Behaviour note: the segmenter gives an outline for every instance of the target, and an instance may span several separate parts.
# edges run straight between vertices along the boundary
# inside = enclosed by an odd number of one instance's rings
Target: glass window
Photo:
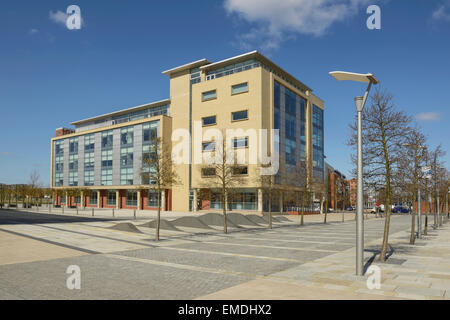
[[[234,121],[239,120],[243,120],[248,119],[248,111],[246,110],[242,110],[244,111],[233,112],[232,115],[232,120]]]
[[[216,143],[213,141],[209,142],[203,142],[202,145],[202,150],[206,152],[209,151],[214,151],[215,149]]]
[[[89,152],[94,150],[94,138],[95,140],[94,134],[87,134],[89,135],[85,135],[84,138],[85,152]]]
[[[112,158],[112,150],[102,150],[101,157],[101,164],[102,168],[112,167],[113,163]]]
[[[247,175],[248,173],[248,167],[246,166],[237,166],[232,168],[232,174],[235,175]]]
[[[120,161],[121,167],[128,167],[133,166],[133,147],[128,147],[130,148],[121,148],[121,159]]]
[[[135,191],[127,191],[126,198],[126,206],[137,206],[137,192]]]
[[[202,124],[203,126],[214,125],[216,124],[216,116],[214,115],[215,116],[211,116],[202,118]]]
[[[128,127],[126,128],[122,128],[121,131],[121,145],[132,145],[133,143],[133,134],[134,132],[133,127]]]
[[[69,155],[69,171],[77,171],[78,169],[78,154],[73,154]]]
[[[285,141],[285,150],[286,160],[285,160],[287,164],[296,165],[296,141],[287,138]]]
[[[133,185],[133,168],[121,168],[120,173],[120,184],[123,185]]]
[[[102,169],[101,172],[101,185],[112,185],[112,169]]]
[[[94,152],[89,152],[84,154],[84,169],[85,171],[89,170],[93,170],[94,168]]]
[[[313,168],[314,176],[319,179],[323,181],[324,159],[324,138],[323,115],[323,110],[313,104],[313,164]]]
[[[64,140],[56,140],[55,143],[55,154],[58,155],[62,155],[64,152]]]
[[[70,138],[69,141],[69,153],[78,153],[78,138]]]
[[[96,205],[97,203],[97,191],[91,191],[90,193],[89,200],[89,204],[92,205]]]
[[[148,207],[157,207],[158,205],[158,195],[157,191],[153,190],[149,190],[148,193]],[[161,201],[161,197],[159,197],[160,199],[160,203]]]
[[[297,125],[295,124],[297,123],[295,115],[294,115],[287,113],[286,112],[285,119],[285,129],[286,137],[290,138],[294,140],[296,139],[296,129]]]
[[[248,137],[245,137],[241,138],[234,138],[233,141],[233,147],[236,148],[243,148],[248,147]]]
[[[94,184],[94,170],[87,170],[89,171],[84,171],[84,185],[87,186],[93,186]]]
[[[56,156],[55,159],[55,171],[58,172],[62,172],[63,170],[63,156]]]
[[[206,101],[208,100],[215,99],[217,97],[216,94],[216,90],[210,90],[212,91],[203,92],[202,95],[202,101]]]
[[[235,85],[232,86],[232,94],[236,94],[246,92],[248,92],[248,83],[246,82],[247,83],[243,83]]]
[[[155,140],[157,137],[157,135],[158,121],[156,121],[151,123],[145,124],[142,126],[143,134],[143,143],[148,143]]]
[[[207,176],[205,177],[211,176],[215,176],[215,168],[202,168],[201,172],[202,174],[202,176]]]
[[[78,184],[78,172],[69,172],[69,186],[77,186]]]
[[[117,192],[108,190],[107,193],[107,205],[112,206],[116,205],[116,193]]]
[[[59,173],[55,173],[55,180],[54,185],[57,186],[63,186],[63,173],[61,172]]]
[[[113,130],[107,130],[109,131],[102,132],[102,149],[109,149],[113,147]]]

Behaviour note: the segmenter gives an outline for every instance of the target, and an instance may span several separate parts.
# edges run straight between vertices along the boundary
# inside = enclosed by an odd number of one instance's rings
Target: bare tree
[[[437,219],[437,211],[438,207],[437,206],[439,194],[439,190],[442,183],[442,179],[441,178],[444,173],[442,157],[444,157],[446,153],[442,148],[443,147],[439,144],[435,149],[430,151],[431,167],[431,180],[432,198],[434,198],[435,207],[434,218],[434,225],[437,226],[439,225],[439,221]]]
[[[155,240],[159,242],[160,236],[160,225],[161,203],[161,194],[168,188],[179,183],[179,179],[177,174],[173,169],[173,163],[169,146],[163,143],[161,137],[153,137],[150,142],[150,147],[149,152],[143,155],[141,174],[142,179],[146,184],[150,185],[150,189],[156,190],[157,196],[157,222],[155,236]]]
[[[219,195],[223,211],[223,219],[224,233],[227,234],[227,208],[228,202],[233,195],[234,189],[240,185],[243,181],[242,174],[245,174],[245,170],[249,170],[247,166],[240,165],[236,164],[235,154],[231,145],[227,145],[225,137],[222,131],[222,139],[214,142],[215,144],[215,148],[212,152],[215,160],[214,163],[208,164],[200,167],[202,176],[209,176],[207,187],[214,187],[220,190],[220,194]]]
[[[372,96],[370,105],[363,110],[362,114],[363,128],[363,154],[364,176],[365,182],[384,189],[386,198],[385,209],[385,223],[383,235],[383,239],[380,256],[380,260],[385,261],[388,245],[392,197],[392,186],[391,184],[393,173],[396,169],[398,164],[398,157],[401,153],[407,136],[410,129],[411,118],[401,111],[397,111],[393,103],[392,95],[378,88]],[[353,130],[349,142],[356,150],[357,142],[357,127],[355,122],[349,126]]]
[[[406,138],[405,151],[400,154],[399,159],[398,170],[394,176],[394,180],[401,197],[405,192],[407,198],[410,203],[415,203],[418,189],[420,187],[421,167],[424,157],[424,151],[426,139],[418,127],[414,127]],[[410,244],[415,244],[415,218],[414,209],[411,212],[411,223]]]
[[[260,175],[259,174],[257,183],[261,186],[262,193],[263,195],[263,199],[267,199],[268,201],[268,215],[269,219],[268,228],[272,230],[272,209],[273,199],[278,197],[279,195],[280,197],[280,192],[276,186],[275,181],[275,175]],[[268,167],[270,167],[270,163],[269,165],[261,165],[261,168]]]

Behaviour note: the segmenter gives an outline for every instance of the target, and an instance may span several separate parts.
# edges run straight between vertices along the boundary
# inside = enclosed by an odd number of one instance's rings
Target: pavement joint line
[[[305,262],[300,260],[295,259],[285,258],[272,257],[264,256],[259,256],[246,254],[242,254],[225,252],[212,251],[206,250],[190,249],[186,248],[168,247],[158,247],[162,249],[181,251],[190,252],[204,253],[229,256],[243,257],[257,259],[280,261],[295,262],[301,264]]]
[[[157,260],[132,257],[113,254],[103,254],[103,256],[124,260],[144,263],[164,266],[194,271],[205,272],[219,274],[238,276],[244,277],[252,279],[262,279],[266,277],[264,276],[255,274],[251,274],[243,272],[239,272],[221,269],[216,269],[198,266],[189,265],[170,262],[159,261]]]
[[[300,248],[284,247],[274,246],[260,245],[248,244],[234,243],[230,243],[215,241],[204,241],[201,243],[218,244],[223,245],[238,246],[242,246],[253,247],[262,248],[277,249],[303,251],[312,251],[323,252],[332,253],[341,252],[338,250],[328,250],[324,249],[304,248]]]
[[[327,242],[313,241],[293,240],[283,239],[263,238],[240,237],[232,236],[226,237],[226,236],[223,238],[238,239],[248,240],[265,241],[275,241],[284,242],[303,243],[307,243],[326,244],[335,244],[350,245],[354,245],[354,241],[350,242]]]
[[[33,236],[14,231],[9,230],[1,228],[0,227],[0,231],[6,232],[9,233],[27,238],[47,243],[62,247],[79,251],[90,254],[100,254],[100,252],[95,251],[78,247],[62,243]]]
[[[346,239],[353,240],[356,238],[354,237],[335,237],[319,236],[315,235],[313,236],[309,236],[310,237],[317,238],[334,239],[332,238],[342,239]],[[292,234],[283,234],[280,236],[291,238],[307,238],[309,237],[305,235],[300,234],[296,235]],[[278,233],[272,232],[269,233],[273,234],[277,234]],[[279,233],[278,235],[280,235]]]
[[[87,233],[78,231],[70,230],[54,227],[47,226],[45,225],[37,224],[33,226],[37,226],[52,229],[65,232],[74,233],[93,237],[105,239],[113,241],[135,244],[144,246],[153,247],[155,247],[153,245],[143,242],[139,242],[115,238]]]

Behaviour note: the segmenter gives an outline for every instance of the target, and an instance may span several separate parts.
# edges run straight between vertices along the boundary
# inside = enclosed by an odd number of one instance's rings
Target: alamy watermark
[[[66,285],[69,290],[77,289],[81,289],[81,270],[79,266],[77,265],[69,265],[67,269],[66,270],[66,274],[70,274],[66,281]]]
[[[366,21],[366,25],[369,30],[380,30],[381,28],[381,10],[379,6],[377,5],[371,5],[367,8],[366,13],[370,15]]]

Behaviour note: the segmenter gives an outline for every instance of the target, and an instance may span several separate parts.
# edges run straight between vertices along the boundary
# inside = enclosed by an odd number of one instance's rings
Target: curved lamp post
[[[354,97],[358,119],[358,134],[357,157],[357,194],[356,217],[356,276],[362,276],[364,272],[364,245],[363,200],[363,175],[362,152],[362,118],[361,114],[367,100],[372,84],[378,84],[379,82],[372,73],[363,74],[339,71],[335,71],[328,73],[338,81],[346,80],[367,83],[369,84],[363,96]]]

